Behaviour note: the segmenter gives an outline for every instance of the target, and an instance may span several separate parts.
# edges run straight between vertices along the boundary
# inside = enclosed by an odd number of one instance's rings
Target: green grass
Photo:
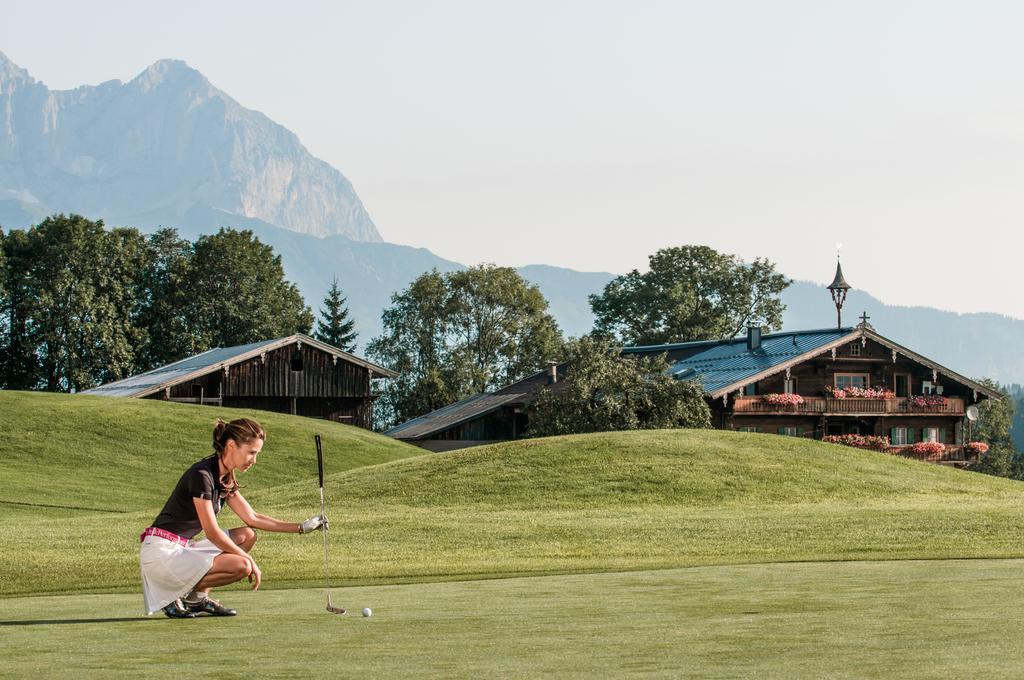
[[[666,431],[613,433],[517,442],[440,454],[415,455],[421,451],[368,432],[314,420],[266,414],[269,440],[257,466],[243,478],[246,495],[257,509],[293,521],[318,510],[318,498],[310,439],[315,429],[327,436],[331,556],[337,578],[349,584],[536,574],[658,569],[711,564],[827,560],[1024,557],[1024,498],[1017,483],[877,453],[792,438],[711,431]],[[50,504],[118,509],[112,512],[6,505],[0,523],[0,595],[137,589],[137,533],[153,519],[183,468],[206,451],[209,425],[217,411],[172,404],[68,396],[0,393],[0,406],[16,412],[13,456],[0,451],[4,501],[37,503],[37,485],[24,483],[23,471],[34,464]],[[323,568],[316,537],[264,533],[255,552],[269,587],[298,587],[318,582]],[[48,428],[47,446],[34,436],[43,422]],[[79,492],[99,486],[101,494]],[[60,451],[75,450],[72,461]]]
[[[0,646],[5,674],[44,676],[63,673],[71,654],[83,676],[177,674],[199,653],[210,657],[218,675],[230,677],[351,675],[477,677],[680,675],[699,677],[1003,677],[1015,674],[1024,641],[1011,625],[1024,598],[1015,583],[1024,558],[1024,495],[1018,483],[877,453],[785,437],[710,431],[651,431],[554,438],[432,454],[356,428],[274,414],[260,414],[270,437],[256,467],[242,478],[246,496],[259,511],[296,521],[318,510],[313,432],[325,435],[332,575],[340,600],[378,610],[374,619],[336,619],[323,612],[321,537],[263,533],[254,553],[264,572],[264,589],[253,595],[228,588],[223,597],[244,612],[235,620],[178,622],[140,617],[137,533],[151,521],[185,467],[208,452],[212,419],[243,412],[144,401],[0,392]],[[238,524],[227,511],[223,524]]]
[[[373,618],[326,614],[322,589],[223,593],[225,601],[241,610],[238,618],[182,621],[140,617],[141,595],[38,597],[0,600],[0,636],[5,676],[14,677],[63,677],[72,664],[77,678],[178,676],[199,664],[218,677],[590,678],[594,677],[789,678],[1002,678],[1019,676],[1024,637],[1014,623],[1024,605],[1024,591],[1019,587],[1020,561],[984,561],[819,563],[725,566],[657,571],[366,587],[335,590],[334,600],[352,607],[372,606]]]

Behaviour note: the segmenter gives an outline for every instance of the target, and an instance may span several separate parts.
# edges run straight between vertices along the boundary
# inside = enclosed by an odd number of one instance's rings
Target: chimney
[[[547,384],[553,384],[557,382],[558,378],[557,372],[558,364],[555,362],[549,362]]]
[[[754,351],[760,349],[761,345],[761,336],[762,330],[760,326],[751,325],[747,325],[747,347],[748,351]]]

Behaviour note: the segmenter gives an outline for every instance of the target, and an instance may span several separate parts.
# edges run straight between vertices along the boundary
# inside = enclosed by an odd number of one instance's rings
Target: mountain
[[[26,227],[48,213],[73,212],[115,223],[151,228],[160,224],[181,224],[189,210],[216,210],[237,218],[252,218],[293,231],[322,236],[341,235],[357,241],[378,242],[382,239],[347,178],[328,164],[310,155],[294,134],[258,112],[246,109],[182,61],[160,60],[127,83],[115,80],[67,91],[52,91],[0,53],[0,224],[7,228]]]
[[[0,53],[0,225],[7,229],[28,226],[55,212],[74,212],[115,225],[130,225],[149,231],[159,226],[174,226],[190,240],[224,226],[250,229],[281,256],[287,273],[315,312],[336,275],[358,329],[360,347],[380,331],[380,314],[394,292],[404,289],[416,276],[435,267],[443,272],[465,267],[423,249],[385,243],[349,183],[339,171],[308,153],[294,134],[257,112],[246,109],[182,61],[160,60],[126,84],[116,80],[66,91],[52,91]],[[929,308],[888,306],[863,291],[850,291],[844,322],[852,325],[863,310],[879,332],[970,377],[990,377],[1004,383],[1024,383],[1024,359],[1015,350],[1024,344],[1024,321],[994,314],[958,314]],[[566,336],[589,332],[594,322],[586,296],[600,292],[613,275],[531,264],[518,270],[525,279],[539,286]],[[832,327],[835,310],[823,285],[797,281],[782,295],[787,307],[783,325],[788,329]]]

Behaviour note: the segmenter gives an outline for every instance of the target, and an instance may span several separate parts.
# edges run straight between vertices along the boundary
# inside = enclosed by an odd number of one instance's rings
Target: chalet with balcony
[[[841,310],[848,287],[839,265],[830,291],[837,310],[837,328],[764,334],[759,327],[748,328],[746,336],[728,339],[622,348],[627,356],[664,355],[671,365],[669,372],[677,379],[697,380],[703,385],[716,428],[748,432],[760,432],[818,439],[856,435],[877,437],[887,451],[963,466],[978,456],[969,446],[971,407],[984,399],[1000,398],[999,393],[880,334],[869,323],[866,313],[856,327],[842,327]],[[399,425],[386,434],[436,451],[517,438],[529,433],[524,408],[541,389],[557,389],[571,367],[558,365],[495,392],[472,397]],[[921,442],[934,443],[928,447],[914,447]]]

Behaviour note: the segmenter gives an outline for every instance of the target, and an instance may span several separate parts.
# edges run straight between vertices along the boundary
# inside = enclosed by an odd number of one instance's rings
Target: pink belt
[[[184,546],[188,546],[189,540],[183,537],[168,531],[154,527],[148,527],[140,536],[140,542],[150,535],[155,536],[178,543]]]

